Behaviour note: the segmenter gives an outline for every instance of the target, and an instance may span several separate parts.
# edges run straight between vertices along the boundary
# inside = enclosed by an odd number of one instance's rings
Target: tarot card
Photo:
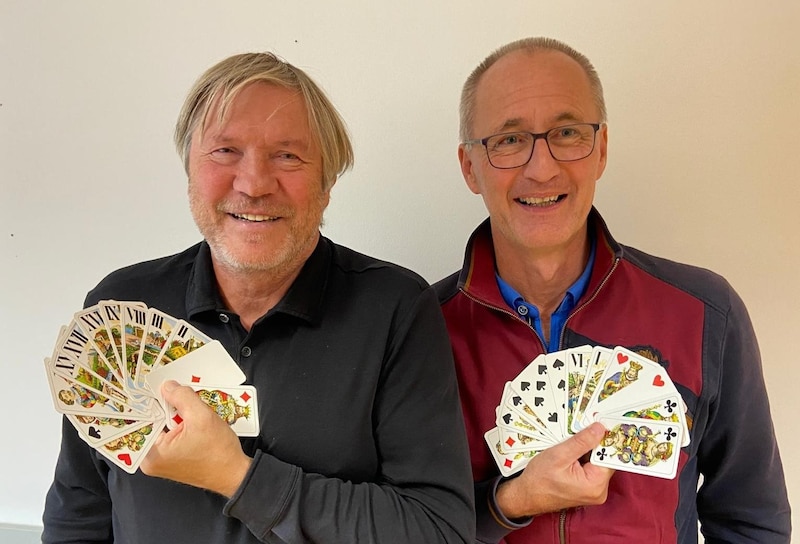
[[[573,434],[571,428],[573,413],[578,402],[578,397],[591,360],[592,352],[592,346],[581,346],[564,350],[560,355],[552,354],[548,360],[548,371],[552,368],[551,378],[559,372],[558,384],[559,390],[558,394],[563,401],[565,417],[562,418],[562,435],[566,437]],[[559,371],[553,368],[559,361],[565,363]]]
[[[502,447],[499,430],[496,427],[491,429],[484,434],[484,438],[495,461],[501,474],[506,477],[510,476],[524,469],[528,463],[538,452],[534,451],[507,453]]]
[[[586,345],[567,350],[567,380],[566,403],[566,413],[564,435],[567,436],[575,433],[572,429],[572,423],[579,399],[582,386],[586,378],[592,357],[593,350],[591,346]]]
[[[55,372],[50,367],[49,359],[45,361],[45,365],[54,404],[57,411],[64,414],[73,414],[94,415],[98,417],[123,417],[130,413],[140,413],[135,411],[127,404],[117,399],[115,391],[113,397],[111,391],[100,391]]]
[[[208,385],[202,386],[192,385],[199,398],[213,410],[221,419],[227,423],[238,436],[247,437],[259,436],[259,421],[257,403],[257,394],[254,386],[218,386]],[[182,420],[180,416],[173,407],[167,404],[167,426],[171,429],[179,425]]]
[[[123,302],[118,305],[121,313],[120,328],[122,332],[122,341],[121,345],[122,353],[120,360],[124,362],[124,367],[126,379],[126,386],[135,396],[138,389],[135,375],[137,359],[141,350],[142,340],[147,323],[148,310],[145,305]]]
[[[165,345],[160,353],[152,371],[156,367],[169,365],[178,359],[210,342],[211,338],[206,335],[184,320],[178,320]]]
[[[111,372],[103,377],[79,362],[69,357],[62,351],[55,351],[51,358],[46,359],[47,365],[50,371],[90,388],[95,391],[107,394],[112,398],[124,403],[130,404],[130,398],[116,378]]]
[[[583,427],[581,423],[584,412],[596,388],[597,384],[601,378],[610,359],[613,350],[599,346],[595,346],[592,351],[590,362],[587,371],[586,376],[582,383],[576,407],[572,413],[571,431],[574,433],[579,432]]]
[[[134,431],[148,424],[152,424],[152,420],[150,416],[135,416],[138,418],[133,420],[131,415],[127,415],[123,418],[117,417],[103,417],[94,415],[74,414],[66,414],[65,416],[73,425],[84,440],[91,446],[97,446],[123,435]]]
[[[106,324],[100,305],[95,305],[77,312],[73,317],[73,323],[76,329],[82,331],[91,347],[116,376],[120,382],[124,384],[124,370],[120,364],[115,346],[115,341]]]
[[[97,447],[96,450],[114,464],[126,472],[132,474],[136,472],[142,461],[157,439],[164,427],[164,419],[162,418],[109,441]]]
[[[179,320],[155,308],[149,308],[146,317],[146,326],[141,342],[139,354],[136,358],[135,371],[135,381],[137,389],[146,388],[145,377],[153,368]]]
[[[122,375],[126,375],[125,369],[123,364],[124,356],[122,349],[122,339],[123,329],[121,321],[122,318],[121,313],[120,303],[113,300],[104,300],[97,304],[98,311],[102,315],[110,340],[111,347],[114,351],[114,358],[118,363],[121,368]]]
[[[243,383],[246,378],[244,373],[218,340],[210,340],[201,347],[189,352],[170,364],[157,367],[148,374],[145,379],[148,387],[157,397],[162,383],[167,380],[174,380],[185,385],[203,385],[208,384],[239,385]]]
[[[60,361],[71,359],[79,363],[119,389],[123,389],[123,383],[122,374],[116,366],[116,358],[113,365],[99,352],[96,344],[90,340],[90,336],[78,321],[72,321],[59,336],[54,350],[53,363],[57,365]],[[94,323],[94,313],[87,313],[83,319],[90,320]],[[102,340],[105,328],[94,330]],[[113,357],[113,350],[106,344],[106,349],[111,351]]]
[[[560,421],[563,416],[559,409],[547,375],[547,366],[545,356],[541,355],[536,358],[515,378],[511,382],[511,386],[520,396],[526,405],[534,411],[547,428],[548,433],[555,437],[561,436],[561,426]]]
[[[682,435],[684,431],[680,424],[675,422],[621,417],[603,417],[601,421],[606,427],[607,431],[600,444],[592,451],[591,462],[596,465],[624,471],[670,479],[675,478],[680,452],[680,445],[683,439]]]
[[[641,356],[622,347],[616,347],[601,379],[582,417],[582,425],[587,425],[597,418],[597,414],[604,414],[611,413],[618,408],[630,405],[638,401],[659,397],[676,391],[675,387],[665,369],[651,360]]]

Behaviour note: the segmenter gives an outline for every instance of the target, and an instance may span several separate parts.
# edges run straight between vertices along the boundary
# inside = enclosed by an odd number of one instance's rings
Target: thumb
[[[161,387],[161,393],[166,403],[174,407],[179,413],[184,414],[192,410],[196,403],[203,404],[197,396],[193,389],[187,386],[183,386],[174,380],[166,380]]]
[[[562,450],[562,454],[571,461],[578,459],[598,445],[606,432],[605,428],[600,422],[595,422],[590,425],[559,445]]]

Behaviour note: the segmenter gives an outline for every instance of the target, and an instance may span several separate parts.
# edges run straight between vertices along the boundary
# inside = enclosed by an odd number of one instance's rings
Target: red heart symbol
[[[126,465],[131,466],[131,458],[130,454],[126,453],[122,454],[120,454],[117,456],[119,460],[123,461]]]
[[[618,364],[623,364],[628,361],[628,356],[625,355],[621,353],[617,353],[617,358]]]
[[[665,385],[665,383],[663,379],[662,379],[660,375],[656,375],[653,380],[653,385],[656,386],[660,387]]]
[[[201,381],[201,377],[192,375],[191,380],[192,383],[198,383]]]

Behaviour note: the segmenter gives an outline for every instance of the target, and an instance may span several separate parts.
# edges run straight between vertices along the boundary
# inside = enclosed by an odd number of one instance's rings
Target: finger
[[[164,399],[167,403],[174,407],[184,420],[189,415],[208,408],[198,397],[194,390],[187,386],[183,386],[173,380],[166,380],[161,387],[161,392]]]
[[[577,433],[565,441],[553,447],[554,451],[557,447],[558,456],[569,462],[575,461],[590,451],[599,444],[605,433],[605,427],[600,423],[595,423]]]

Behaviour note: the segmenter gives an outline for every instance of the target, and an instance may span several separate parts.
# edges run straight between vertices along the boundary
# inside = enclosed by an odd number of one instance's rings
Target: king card
[[[611,413],[615,410],[642,400],[651,399],[676,391],[675,387],[665,369],[656,363],[622,347],[616,347],[613,352],[607,367],[582,417],[582,425],[585,426],[598,419],[598,415]]]
[[[591,453],[591,463],[596,465],[624,471],[670,479],[676,476],[683,430],[679,424],[674,422],[620,417],[604,417],[601,421],[606,427],[607,431],[600,444]]]

